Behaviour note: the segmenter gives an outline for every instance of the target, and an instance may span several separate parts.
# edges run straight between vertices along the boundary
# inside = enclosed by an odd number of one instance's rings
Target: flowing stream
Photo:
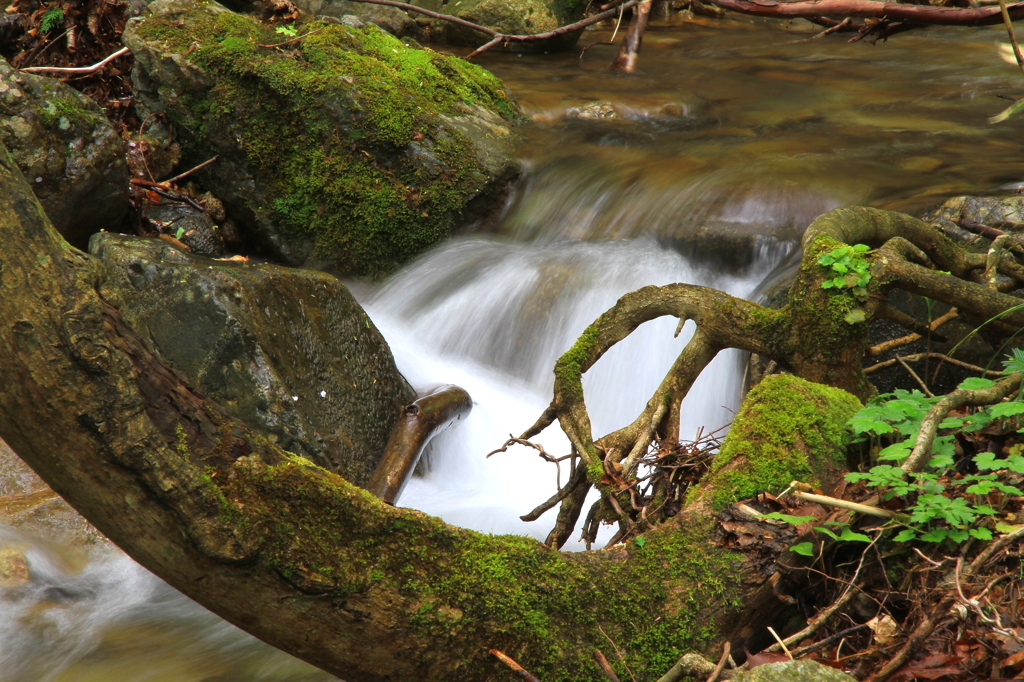
[[[426,456],[427,474],[411,481],[399,503],[436,514],[453,523],[488,532],[546,535],[554,512],[529,525],[517,519],[555,491],[555,469],[522,446],[483,458],[535,421],[550,399],[552,365],[588,324],[624,293],[646,285],[688,281],[747,297],[792,249],[801,231],[817,215],[839,205],[862,204],[913,212],[951,195],[999,193],[1024,179],[1019,160],[1020,121],[991,126],[986,119],[1009,104],[995,94],[1020,95],[1019,73],[995,57],[1001,29],[937,30],[907,34],[877,45],[849,44],[837,35],[814,41],[810,24],[731,20],[714,22],[698,20],[681,24],[655,23],[645,37],[638,75],[617,77],[606,72],[613,48],[596,45],[580,60],[578,52],[547,55],[484,54],[480,61],[507,83],[536,122],[526,127],[520,153],[529,172],[497,228],[454,237],[378,285],[353,283],[354,290],[391,345],[401,369],[414,386],[451,382],[465,387],[474,398],[474,411],[460,426],[435,438]],[[0,570],[7,548],[25,553],[30,580],[0,585],[0,682],[324,682],[335,679],[260,643],[200,608],[107,545],[72,546],[0,525]],[[595,433],[605,433],[630,421],[640,410],[692,330],[673,338],[675,319],[651,322],[606,355],[584,379]],[[728,351],[705,371],[684,404],[683,436],[727,424],[739,400],[741,357]],[[567,442],[555,426],[534,439],[553,454],[566,454]],[[16,477],[0,478],[0,496],[23,491]],[[599,31],[585,34],[582,45],[611,37]]]

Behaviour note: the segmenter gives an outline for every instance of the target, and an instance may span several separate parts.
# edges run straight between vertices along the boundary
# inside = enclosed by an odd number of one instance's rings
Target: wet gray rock
[[[162,111],[171,119],[183,149],[182,167],[189,168],[218,154],[219,160],[194,176],[217,196],[252,246],[290,265],[324,268],[334,272],[377,275],[388,271],[467,224],[486,222],[497,215],[520,168],[513,155],[516,137],[511,127],[522,118],[517,103],[499,80],[478,66],[405,43],[370,24],[360,25],[357,19],[303,22],[297,29],[311,36],[283,49],[260,47],[282,42],[282,36],[249,16],[234,14],[215,2],[159,0],[151,5],[152,14],[130,21],[123,38],[137,59],[133,75],[137,103],[143,115]],[[189,35],[216,36],[197,43]],[[192,28],[190,35],[177,29],[184,23]]]
[[[507,35],[525,35],[543,33],[580,20],[588,5],[584,0],[412,0],[411,4],[437,12],[448,14],[492,29]],[[440,20],[422,20],[429,41],[457,45],[478,46],[487,42],[488,37],[480,32]],[[510,45],[509,49],[520,52],[566,49],[574,45],[583,31],[579,30],[538,43],[515,43]]]
[[[811,660],[799,660],[761,665],[750,670],[741,672],[731,678],[735,682],[855,682],[855,678],[841,671]]]
[[[151,222],[157,225],[163,233],[174,237],[189,247],[194,254],[216,258],[222,257],[225,253],[225,241],[221,233],[221,229],[210,216],[186,204],[169,204],[152,205],[148,207],[148,216]]]
[[[285,268],[273,265],[213,260],[184,253],[162,241],[103,233],[93,236],[90,251],[102,261],[108,275],[103,291],[157,354],[235,417],[266,434],[280,447],[305,457],[359,485],[366,483],[381,456],[401,408],[415,397],[412,390],[397,369],[385,340],[343,284],[330,274]]]
[[[990,240],[975,240],[975,234],[958,226],[955,221],[959,219],[1018,234],[1024,232],[1024,196],[1017,195],[1009,197],[982,197],[964,196],[954,197],[945,201],[938,207],[926,213],[922,219],[935,225],[954,240],[963,243],[970,242],[978,250],[987,250]]]
[[[18,71],[0,59],[0,143],[7,147],[19,168],[28,180],[47,215],[58,231],[73,245],[85,249],[90,234],[100,230],[117,228],[128,207],[129,173],[122,142],[98,105],[89,98],[57,80]]]

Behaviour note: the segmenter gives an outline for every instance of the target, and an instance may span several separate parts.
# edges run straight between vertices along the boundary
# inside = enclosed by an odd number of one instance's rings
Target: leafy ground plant
[[[988,520],[1000,513],[1010,497],[1024,494],[1017,485],[1024,470],[1024,443],[1017,442],[1024,405],[1019,392],[1010,400],[947,416],[939,425],[940,434],[933,439],[929,461],[923,470],[906,472],[902,466],[910,455],[924,419],[940,398],[929,398],[917,391],[898,390],[878,397],[851,419],[850,426],[861,439],[870,442],[877,464],[868,471],[847,474],[849,482],[863,481],[868,488],[876,490],[886,502],[898,499],[906,504],[897,519],[904,527],[893,539],[898,542],[917,540],[935,543],[949,541],[959,544],[971,537],[989,541],[1001,525]],[[989,390],[997,384],[994,380],[970,377],[959,385],[959,390]],[[1011,372],[1024,364],[1024,353],[1018,351],[1004,363]],[[973,455],[965,455],[970,448],[977,449]]]

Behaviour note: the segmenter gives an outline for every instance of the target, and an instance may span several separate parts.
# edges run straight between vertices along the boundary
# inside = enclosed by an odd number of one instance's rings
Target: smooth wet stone
[[[0,588],[7,587],[27,582],[29,578],[28,565],[27,561],[23,553],[20,549],[8,547],[0,547]]]
[[[793,661],[760,665],[748,671],[741,672],[731,678],[735,682],[854,682],[855,678],[841,671],[814,661],[806,660]]]
[[[476,65],[406,43],[355,17],[303,23],[296,30],[309,37],[277,49],[287,38],[249,16],[236,14],[215,2],[159,0],[150,6],[151,14],[130,21],[123,38],[136,57],[133,80],[140,113],[164,112],[173,124],[183,149],[182,167],[190,168],[218,154],[219,160],[193,176],[218,197],[251,246],[290,265],[323,268],[337,273],[381,275],[448,236],[453,229],[471,223],[486,223],[498,215],[520,167],[512,152],[518,137],[511,128],[522,119],[518,104],[500,81]]]
[[[974,250],[986,250],[991,243],[989,239],[979,238],[973,233],[958,226],[955,221],[959,219],[1018,234],[1024,232],[1024,195],[1015,195],[1007,197],[987,197],[957,196],[944,201],[939,207],[926,213],[923,219],[936,225],[951,238],[961,243],[971,242]]]
[[[225,255],[225,243],[221,229],[207,213],[201,212],[186,204],[163,204],[148,206],[149,220],[160,226],[163,232],[178,239],[189,247],[193,254],[217,258]]]
[[[413,391],[398,371],[385,340],[343,284],[332,275],[265,264],[215,260],[186,254],[163,241],[102,233],[93,238],[90,251],[102,261],[107,273],[103,296],[115,302],[126,319],[168,364],[185,375],[196,387],[249,426],[263,432],[278,445],[362,485],[368,480],[381,456],[402,407],[414,399]]]
[[[16,164],[28,180],[48,217],[62,236],[78,248],[85,248],[91,234],[100,230],[117,228],[128,207],[129,175],[122,141],[96,102],[59,81],[16,70],[5,61],[0,60],[0,143],[9,150]]]

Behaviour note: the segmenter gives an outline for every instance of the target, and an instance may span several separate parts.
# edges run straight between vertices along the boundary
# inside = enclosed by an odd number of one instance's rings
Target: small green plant
[[[276,30],[277,33],[281,34],[290,38],[294,37],[298,34],[293,23],[292,25],[278,27]]]
[[[870,263],[863,255],[871,248],[863,244],[839,247],[819,256],[817,263],[831,270],[832,276],[823,280],[821,286],[825,289],[836,289],[846,291],[851,294],[860,302],[865,302],[868,298],[867,284],[870,282],[871,276],[869,271]],[[851,325],[866,321],[866,312],[860,307],[849,310],[844,320]]]
[[[989,502],[1008,496],[1023,496],[1021,489],[1003,481],[1024,472],[1024,444],[1015,444],[1008,449],[1005,456],[985,451],[976,453],[971,459],[973,467],[958,466],[956,460],[956,436],[995,426],[1002,432],[1018,428],[1017,418],[1024,413],[1024,402],[1019,391],[1015,399],[979,408],[975,413],[945,418],[938,426],[947,433],[934,437],[930,459],[923,471],[907,473],[900,466],[911,454],[923,421],[939,398],[925,396],[918,391],[897,390],[877,397],[851,418],[849,426],[860,439],[871,444],[877,464],[868,471],[846,474],[849,482],[863,481],[867,487],[876,489],[885,500],[902,499],[907,504],[885,529],[903,528],[892,539],[897,542],[962,543],[972,537],[981,540],[992,540],[992,530],[981,522],[998,513]],[[839,541],[871,542],[868,536],[855,532],[845,523],[828,522],[813,529]],[[1007,373],[1024,371],[1024,351],[1016,349],[1003,363]],[[761,517],[775,519],[797,526],[814,522],[814,517],[788,515],[776,512]],[[986,378],[968,378],[959,385],[960,390],[981,390],[993,387],[995,382]],[[798,554],[814,557],[815,543],[803,542],[788,548]],[[1006,532],[1005,524],[995,524],[997,532]]]
[[[40,31],[46,34],[59,27],[64,22],[64,13],[61,7],[53,7],[45,11],[41,18]]]
[[[870,262],[862,255],[871,249],[868,245],[861,244],[840,247],[819,256],[817,263],[832,270],[834,276],[822,282],[822,288],[851,289],[855,295],[861,293],[866,297],[867,293],[866,287],[871,278],[869,271]]]
[[[999,477],[1009,472],[1024,473],[1024,456],[1013,451],[1005,458],[998,458],[994,452],[979,452],[971,458],[977,473],[956,474],[955,467],[956,434],[977,432],[998,420],[1006,420],[1024,413],[1024,402],[1014,400],[980,408],[976,413],[957,417],[946,417],[938,427],[949,432],[934,439],[930,458],[924,471],[908,474],[899,467],[911,453],[923,420],[931,408],[940,398],[927,398],[919,391],[898,391],[878,397],[851,419],[850,426],[856,433],[877,447],[876,460],[883,462],[866,471],[847,474],[849,482],[864,481],[867,486],[879,490],[885,499],[905,498],[908,504],[899,520],[906,527],[893,538],[899,543],[914,540],[937,543],[949,540],[959,544],[971,537],[987,540],[993,536],[989,528],[977,525],[985,517],[994,515],[997,511],[981,500],[994,492],[1017,496],[1024,494],[1017,487],[1001,482]],[[978,390],[992,387],[996,382],[983,378],[969,378],[960,384],[959,389]],[[1014,358],[1004,363],[1009,367],[1018,359]],[[883,446],[882,439],[893,442]]]

